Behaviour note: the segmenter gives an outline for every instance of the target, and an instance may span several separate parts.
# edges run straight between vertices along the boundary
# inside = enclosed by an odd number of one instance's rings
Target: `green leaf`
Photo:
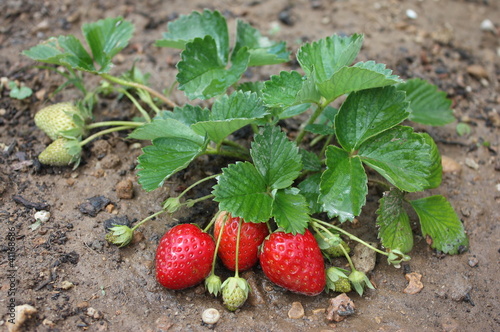
[[[242,47],[247,47],[250,54],[249,66],[257,66],[277,64],[289,61],[290,53],[286,49],[286,42],[279,42],[279,43],[270,41],[267,37],[262,36],[260,32],[246,23],[240,20],[237,20],[236,42],[234,47],[233,54],[237,53]]]
[[[432,137],[425,133],[420,134],[422,135],[429,147],[430,151],[430,160],[433,162],[429,168],[429,174],[427,178],[428,184],[424,189],[430,189],[439,187],[442,181],[442,173],[443,175],[442,167],[441,156],[437,146]]]
[[[435,144],[431,144],[432,140],[425,134],[415,133],[411,127],[397,126],[386,131],[364,142],[359,149],[358,154],[361,158],[363,162],[378,172],[391,183],[400,189],[405,191],[412,192],[421,191],[434,185],[437,181],[436,177],[437,165],[440,161],[438,152]]]
[[[286,134],[281,131],[279,127],[265,127],[261,133],[255,136],[250,153],[256,168],[264,178],[266,185],[273,189],[282,189],[290,186],[300,173],[302,166],[301,158],[297,146],[286,137]]]
[[[446,93],[438,90],[436,86],[424,80],[416,78],[407,81],[406,83],[398,84],[397,88],[406,92],[407,98],[410,102],[410,119],[415,122],[435,126],[441,126],[453,122],[455,119],[451,107],[452,101],[446,97]]]
[[[303,78],[301,74],[295,71],[281,71],[279,75],[272,75],[270,79],[264,83],[263,98],[266,105],[273,107],[287,107],[295,104],[297,94],[301,89],[303,82]]]
[[[165,180],[177,172],[187,167],[192,160],[193,160],[203,151],[204,147],[197,142],[185,138],[167,137],[161,137],[153,140],[153,144],[144,148],[143,153],[138,159],[139,163],[137,168],[141,171],[138,172],[139,179],[138,181],[146,191],[150,191],[162,186]]]
[[[187,139],[200,145],[202,145],[204,141],[204,136],[201,136],[194,132],[190,127],[179,121],[174,119],[154,119],[152,122],[144,124],[133,131],[129,136],[129,138],[144,140],[153,140],[160,137],[179,138]]]
[[[211,36],[216,44],[217,56],[223,63],[227,63],[229,51],[229,37],[226,19],[217,11],[204,10],[202,13],[195,11],[188,15],[182,15],[177,19],[167,24],[168,32],[163,33],[163,39],[156,42],[156,45],[162,47],[169,47],[181,49],[185,48],[187,43],[194,41],[197,37],[202,39],[207,36]]]
[[[262,92],[264,88],[264,82],[262,81],[256,81],[254,82],[244,82],[238,85],[237,90],[239,90],[243,92],[251,92],[256,93],[258,97],[262,99],[263,97]]]
[[[299,151],[302,161],[304,170],[313,171],[320,171],[321,169],[321,161],[318,156],[314,153],[310,151],[300,148]]]
[[[361,213],[361,209],[365,204],[368,191],[367,184],[367,177],[360,159],[358,156],[351,157],[347,152],[335,146],[329,146],[326,152],[326,164],[328,168],[323,174],[321,178],[319,202],[322,204],[324,210],[331,217],[338,216],[340,221],[352,220]]]
[[[450,204],[442,195],[437,195],[416,200],[410,201],[411,205],[415,210],[420,220],[422,235],[429,238],[432,242],[431,247],[447,254],[456,254],[461,252],[468,247],[468,239],[465,233],[463,225]]]
[[[59,46],[64,50],[64,57],[60,59],[61,64],[65,65],[69,65],[71,68],[85,71],[93,73],[97,71],[94,65],[94,61],[85,49],[80,41],[75,37],[71,35],[66,36],[60,36],[58,39]]]
[[[108,72],[111,67],[111,59],[126,46],[133,34],[134,26],[131,22],[126,21],[121,17],[109,18],[92,23],[84,24],[82,27],[83,34],[92,52],[94,61],[100,65],[99,73],[103,73]]]
[[[317,82],[322,82],[328,80],[341,68],[345,66],[349,66],[356,58],[361,48],[363,41],[363,35],[355,34],[349,37],[341,37],[336,35],[319,40],[319,41],[303,45],[299,50],[297,54],[297,59],[302,68],[305,72],[307,76],[314,77]]]
[[[390,191],[384,193],[384,197],[380,199],[379,208],[377,211],[377,225],[380,227],[378,236],[381,240],[383,246],[392,250],[397,249],[404,253],[408,253],[413,248],[413,236],[408,214],[403,207],[404,197],[403,193],[395,188]]]
[[[295,188],[288,188],[290,189],[278,190],[276,193],[274,199],[272,213],[278,227],[283,228],[286,233],[291,233],[295,234],[299,233],[303,234],[307,226],[310,219],[309,212],[306,200],[299,192],[299,190]]]
[[[263,93],[263,98],[266,105],[273,107],[280,107],[285,108],[306,103],[318,103],[321,97],[315,87],[314,82],[311,85],[311,80],[306,79],[296,71],[283,71],[278,75],[273,75],[270,80],[266,81]]]
[[[45,62],[45,63],[61,65],[61,59],[65,56],[58,44],[58,39],[53,37],[45,41],[22,52],[22,54],[36,61]]]
[[[311,175],[301,182],[299,183],[298,187],[301,193],[305,198],[308,203],[310,213],[319,213],[323,211],[322,206],[319,202],[320,188],[321,177],[321,173],[318,173]]]
[[[342,95],[361,90],[387,86],[388,85],[392,85],[401,81],[396,75],[392,75],[392,70],[386,69],[384,64],[378,64],[373,61],[368,61],[366,62],[360,62],[351,67],[344,67],[340,69],[329,79],[325,81],[317,80],[317,87],[323,97],[328,101],[332,101]]]
[[[229,96],[225,95],[214,102],[208,121],[201,121],[192,125],[193,130],[204,137],[205,133],[214,142],[219,143],[230,134],[239,129],[253,122],[257,119],[264,117],[267,113],[266,109],[255,93],[236,91]]]
[[[370,89],[351,93],[347,98],[340,108],[335,120],[336,134],[339,142],[344,149],[350,152],[357,150],[361,144],[370,138],[398,124],[408,117],[409,112],[407,110],[408,104],[405,100],[405,94],[392,86]]]
[[[271,216],[273,199],[267,191],[267,186],[264,178],[250,162],[237,162],[223,169],[223,173],[218,179],[218,184],[214,186],[213,192],[215,201],[219,202],[219,209],[230,212],[232,216],[237,216],[252,222],[266,222]]]
[[[216,40],[210,36],[206,36],[202,39],[198,37],[186,45],[186,49],[181,53],[181,60],[177,65],[178,70],[177,79],[179,83],[179,89],[185,91],[186,95],[191,99],[207,99],[225,93],[228,88],[237,82],[248,66],[249,54],[245,47],[239,50],[232,60],[232,68],[226,69],[227,63],[225,59],[221,59],[217,49]]]
[[[24,99],[31,96],[33,92],[31,88],[25,86],[21,86],[19,87],[15,86],[13,87],[12,87],[9,93],[9,97],[14,98],[20,100]]]
[[[201,121],[205,121],[209,120],[210,112],[208,109],[195,105],[186,104],[181,107],[175,106],[173,111],[163,111],[155,118],[166,119],[174,119],[179,121],[188,126],[192,126],[191,125]]]

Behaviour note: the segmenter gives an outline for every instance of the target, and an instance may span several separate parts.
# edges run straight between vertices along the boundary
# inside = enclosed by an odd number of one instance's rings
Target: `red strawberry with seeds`
[[[312,296],[321,293],[325,287],[326,283],[326,277],[323,257],[320,249],[312,233],[307,228],[304,234],[299,234],[285,233],[281,231],[277,231],[270,235],[268,239],[264,240],[260,256],[260,263],[264,273],[272,282],[284,288],[294,292]]]
[[[269,235],[269,231],[265,223],[261,223],[243,222],[241,228],[239,254],[239,271],[243,271],[251,268],[258,262],[258,250],[264,239]],[[214,236],[216,240],[221,232],[222,224],[225,222],[222,233],[218,254],[225,266],[231,271],[235,271],[236,246],[236,242],[238,230],[238,225],[241,218],[237,217],[233,217],[228,213],[224,211],[219,214],[214,227]]]
[[[170,289],[177,290],[194,286],[203,281],[210,273],[212,266],[212,261],[215,250],[215,243],[213,239],[209,234],[204,232],[197,226],[193,224],[180,224],[169,230],[161,239],[156,254],[156,278],[159,283],[165,287]]]

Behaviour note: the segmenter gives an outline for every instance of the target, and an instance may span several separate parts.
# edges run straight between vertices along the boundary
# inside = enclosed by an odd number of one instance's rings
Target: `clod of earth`
[[[423,288],[424,287],[422,282],[421,281],[422,275],[418,273],[414,272],[405,275],[406,280],[410,283],[408,285],[403,291],[404,293],[412,295],[415,294],[419,293]]]
[[[330,321],[338,322],[343,321],[346,317],[355,314],[355,306],[353,301],[344,293],[343,293],[334,298],[330,299],[330,304],[326,311],[326,319]]]
[[[103,196],[95,196],[90,198],[89,199],[88,197],[87,202],[83,203],[79,206],[79,209],[81,213],[86,214],[92,217],[96,217],[98,213],[104,209],[111,201],[107,198]]]

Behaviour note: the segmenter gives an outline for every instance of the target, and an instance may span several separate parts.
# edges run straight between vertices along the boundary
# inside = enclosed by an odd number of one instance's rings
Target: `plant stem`
[[[142,220],[134,226],[131,230],[134,231],[140,226],[149,220],[156,217],[166,211],[167,210],[163,209],[149,216]]]
[[[245,154],[240,153],[231,151],[223,150],[222,149],[218,151],[212,148],[213,149],[208,149],[202,154],[211,155],[219,155],[233,158],[238,159],[246,160],[246,161],[250,160],[249,156]]]
[[[223,231],[228,217],[227,213],[222,223],[217,240],[212,263],[212,269],[211,274],[214,275],[215,273],[215,268],[218,250],[219,249]],[[220,215],[221,211],[219,211],[214,217],[210,223],[209,222],[209,226],[210,226],[215,222],[219,215]],[[208,228],[207,228],[203,231],[207,232]]]
[[[304,137],[306,132],[305,129],[307,125],[313,124],[316,120],[321,114],[326,106],[327,105],[317,105],[316,109],[309,119],[306,124],[302,126],[300,130],[298,135],[295,140],[296,144],[299,145],[302,141]]]
[[[247,149],[243,146],[233,141],[225,139],[225,140],[222,141],[222,144],[225,145],[233,147],[238,149],[244,152],[248,153],[248,149]]]
[[[189,207],[191,207],[195,204],[201,201],[214,197],[214,195],[212,194],[211,194],[195,199],[188,200],[182,204],[180,206],[185,205]]]
[[[349,263],[349,264],[353,270],[355,269],[354,265],[349,255],[343,246],[344,245],[340,245],[340,247]],[[316,221],[316,223],[312,225],[314,226],[312,227],[316,229],[316,232],[318,228],[322,230],[331,235],[333,235],[326,227],[318,223],[317,222],[319,220],[313,220]],[[320,232],[317,233],[324,239],[326,239],[326,237]]]
[[[196,186],[204,182],[217,177],[218,176],[222,175],[220,174],[216,174],[204,178],[194,183],[185,189],[182,193],[177,196],[177,198],[181,198],[183,196],[190,190]]]
[[[84,128],[88,129],[92,129],[100,127],[117,126],[122,126],[139,127],[145,124],[143,122],[123,121],[105,121],[101,122],[98,122],[89,124]]]
[[[381,249],[376,248],[359,238],[344,230],[343,229],[333,225],[325,222],[318,219],[312,218],[313,221],[321,225],[326,225],[324,226],[332,228],[335,230],[347,236],[351,239],[356,241],[377,252],[383,255],[388,256],[388,253],[380,250]]]
[[[122,93],[128,97],[136,107],[148,123],[151,122],[151,118],[147,112],[140,104],[135,97],[134,97],[125,89],[118,89],[118,91]]]
[[[103,73],[99,75],[105,79],[112,82],[122,85],[144,90],[148,92],[161,100],[166,104],[172,108],[178,106],[168,98],[155,90],[147,86],[142,84],[121,79],[105,73]]]
[[[239,278],[239,249],[240,241],[241,229],[243,221],[243,220],[241,217],[238,224],[238,229],[236,241],[236,247],[235,266],[235,278]]]
[[[96,138],[106,134],[123,130],[131,129],[137,127],[135,126],[117,126],[119,127],[115,127],[103,130],[96,133],[88,137],[84,140],[82,140],[79,144],[80,146],[84,146],[86,144],[90,142]]]

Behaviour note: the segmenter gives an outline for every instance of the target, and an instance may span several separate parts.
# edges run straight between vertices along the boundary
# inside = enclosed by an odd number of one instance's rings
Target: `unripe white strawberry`
[[[67,166],[73,162],[79,157],[79,152],[76,156],[71,154],[68,148],[67,143],[74,140],[70,140],[63,138],[58,138],[53,142],[43,151],[42,151],[38,157],[38,159],[42,164],[54,166]]]
[[[56,140],[61,134],[61,132],[76,128],[83,127],[75,122],[83,122],[79,108],[68,102],[64,102],[45,107],[36,113],[34,119],[36,126],[46,133],[52,140]],[[75,121],[75,115],[80,121]]]

